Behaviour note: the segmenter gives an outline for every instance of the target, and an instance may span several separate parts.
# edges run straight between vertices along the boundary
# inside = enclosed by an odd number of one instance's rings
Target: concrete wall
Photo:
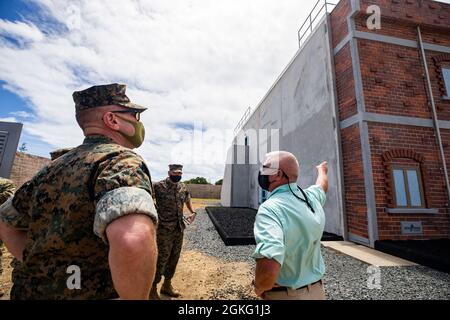
[[[259,168],[259,164],[263,159],[265,153],[270,151],[285,150],[293,153],[300,161],[300,177],[298,182],[301,187],[306,187],[314,183],[316,178],[316,166],[322,161],[329,161],[329,178],[330,188],[327,195],[328,199],[325,208],[327,219],[325,230],[342,236],[342,226],[343,220],[341,180],[340,175],[339,147],[335,116],[336,116],[333,71],[327,20],[325,18],[306,43],[300,50],[262,101],[236,138],[235,143],[239,145],[243,145],[244,137],[247,133],[249,165],[245,166],[248,172],[247,179],[243,179],[239,184],[233,183],[233,189],[239,189],[242,194],[248,193],[247,206],[257,208],[260,202],[260,190],[256,179]],[[255,134],[252,129],[267,129],[267,132]],[[230,205],[237,206],[232,200]]]
[[[186,184],[186,186],[191,195],[192,198],[211,199],[220,199],[221,193],[221,186],[219,185],[213,185],[193,184]]]
[[[230,146],[230,147],[227,152],[227,155],[225,167],[220,199],[221,199],[221,205],[225,207],[229,207],[233,205],[231,205],[232,180],[232,163],[234,146]]]
[[[221,195],[221,203],[223,206],[240,207],[249,207],[249,197],[251,193],[248,187],[250,179],[248,165],[249,161],[248,156],[249,154],[247,146],[239,145],[234,145],[229,150],[228,152]]]
[[[15,183],[16,187],[20,187],[24,183],[31,179],[35,174],[43,168],[43,167],[51,162],[51,160],[47,158],[36,156],[20,152],[16,152],[16,154],[11,172],[10,179]]]

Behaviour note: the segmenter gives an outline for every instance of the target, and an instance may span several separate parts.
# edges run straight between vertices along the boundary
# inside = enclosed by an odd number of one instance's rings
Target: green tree
[[[209,184],[207,180],[205,179],[207,178],[201,177],[198,177],[185,181],[186,184]]]
[[[215,185],[222,185],[223,183],[223,179],[219,179],[221,180],[216,181]]]

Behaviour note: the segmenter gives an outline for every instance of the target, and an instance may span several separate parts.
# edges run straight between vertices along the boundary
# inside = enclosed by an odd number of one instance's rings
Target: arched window
[[[385,170],[386,185],[389,208],[414,209],[427,208],[427,204],[425,192],[424,170],[423,159],[422,155],[412,150],[400,149],[396,149],[385,152],[382,157]]]
[[[432,57],[435,65],[435,69],[438,79],[439,88],[441,95],[443,99],[450,100],[450,53],[442,54]]]

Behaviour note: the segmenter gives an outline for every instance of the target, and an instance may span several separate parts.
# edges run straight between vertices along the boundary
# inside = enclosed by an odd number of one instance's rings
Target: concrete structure
[[[209,199],[220,199],[221,191],[221,185],[217,185],[197,184],[186,184],[186,186],[192,198]]]
[[[299,51],[254,111],[241,120],[228,156],[222,191],[222,205],[257,208],[266,195],[258,188],[256,176],[263,156],[267,151],[286,150],[295,154],[300,160],[301,171],[298,183],[302,188],[315,182],[315,165],[324,160],[329,161],[330,187],[326,208],[327,220],[325,231],[340,235],[351,241],[374,247],[377,240],[389,240],[450,238],[449,190],[450,140],[450,5],[430,0],[341,0],[331,11],[319,16],[309,36],[298,35],[302,41]],[[381,29],[373,29],[373,13],[381,12]],[[325,10],[331,6],[327,4],[314,7]],[[277,129],[266,134],[259,129]]]
[[[15,155],[18,145],[22,128],[22,124],[18,123],[4,122],[0,122],[0,177],[9,178],[11,173],[11,168],[12,168]]]
[[[14,163],[12,167],[10,178],[18,188],[24,183],[30,180],[36,174],[45,166],[51,162],[50,159],[21,152],[16,152]]]

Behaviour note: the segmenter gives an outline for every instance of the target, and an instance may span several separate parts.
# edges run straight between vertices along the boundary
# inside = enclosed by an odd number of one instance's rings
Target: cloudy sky
[[[84,137],[74,121],[72,92],[92,85],[117,82],[127,84],[129,97],[137,103],[152,107],[142,115],[147,135],[145,143],[138,151],[147,161],[155,180],[166,176],[168,162],[185,162],[185,177],[205,176],[213,183],[223,175],[226,152],[233,130],[247,107],[255,107],[297,50],[297,31],[314,1],[278,0],[89,0],[62,1],[58,0],[0,0],[0,121],[18,121],[24,124],[20,145],[25,142],[29,153],[46,156],[52,149],[79,145]]]
[[[29,153],[45,156],[53,149],[80,145],[83,137],[74,120],[74,107],[71,95],[73,91],[86,88],[92,85],[118,82],[128,84],[127,93],[133,102],[152,107],[142,115],[147,134],[145,144],[137,150],[147,161],[155,181],[166,176],[168,162],[180,162],[185,164],[185,177],[205,176],[213,183],[223,175],[226,152],[233,130],[246,109],[255,107],[297,50],[297,31],[316,0],[69,0],[0,0],[0,121],[18,121],[24,124],[20,145],[25,142]]]

